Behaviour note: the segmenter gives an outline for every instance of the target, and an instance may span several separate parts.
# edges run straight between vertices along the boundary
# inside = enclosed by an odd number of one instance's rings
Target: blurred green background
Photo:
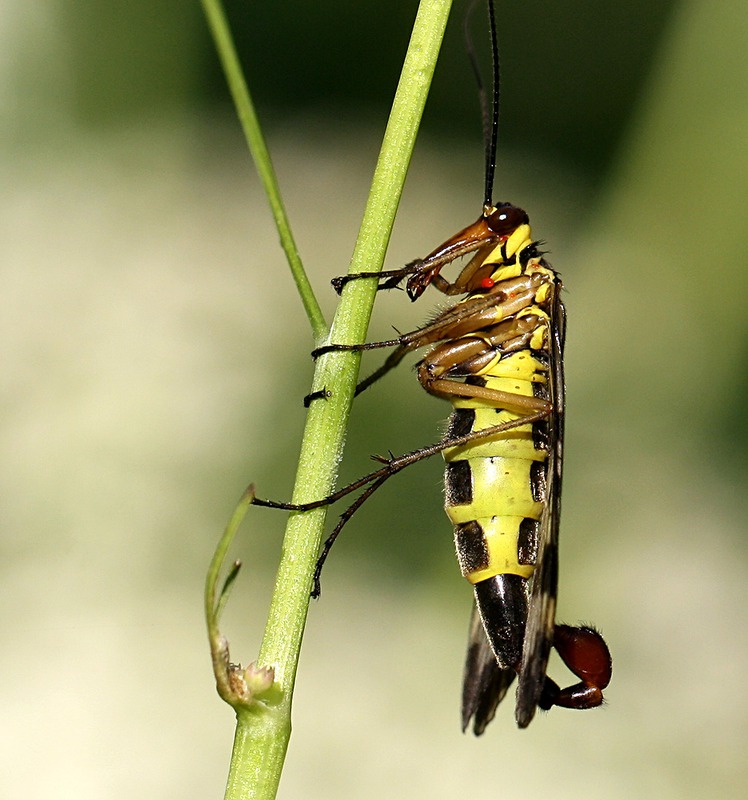
[[[328,563],[321,601],[312,607],[301,662],[291,742],[281,798],[500,796],[504,798],[738,798],[746,794],[748,627],[746,579],[746,211],[748,196],[748,16],[738,0],[514,2],[499,2],[504,84],[497,197],[525,207],[567,286],[567,446],[559,617],[598,624],[611,645],[615,666],[606,708],[585,714],[555,710],[519,733],[508,703],[480,741],[459,732],[459,691],[471,595],[454,562],[449,526],[441,508],[440,463],[421,463],[382,490],[348,528]],[[33,798],[222,797],[234,722],[214,691],[201,612],[202,578],[217,537],[247,482],[273,498],[289,495],[311,373],[311,339],[230,104],[198,4],[45,0],[32,4],[1,2],[2,350],[2,731],[0,795]],[[227,4],[302,253],[329,319],[335,306],[328,279],[345,271],[416,5],[414,1],[255,3]],[[456,4],[389,253],[391,267],[422,255],[478,215],[482,198],[482,147],[477,95],[460,38],[464,3]],[[357,401],[342,479],[367,471],[369,453],[410,450],[437,438],[448,408],[425,395],[406,366]],[[235,554],[246,562],[224,622],[235,658],[250,662],[257,652],[285,515],[251,512]],[[416,327],[430,312],[396,294],[378,299],[370,339]]]

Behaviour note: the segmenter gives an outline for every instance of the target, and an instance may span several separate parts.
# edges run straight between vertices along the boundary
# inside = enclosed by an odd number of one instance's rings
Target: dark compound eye
[[[529,218],[526,211],[507,203],[498,206],[494,212],[485,219],[490,230],[499,235],[506,236],[514,232],[520,225],[529,223]]]

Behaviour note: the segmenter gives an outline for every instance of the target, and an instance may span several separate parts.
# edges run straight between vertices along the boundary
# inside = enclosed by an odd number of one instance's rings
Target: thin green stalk
[[[232,800],[275,797],[290,734],[292,695],[308,607],[312,577],[324,530],[326,508],[290,515],[257,667],[252,672],[261,691],[236,698],[237,727],[226,794]],[[381,269],[451,5],[451,0],[421,0],[349,271],[375,271]],[[299,504],[327,496],[333,489],[358,372],[360,354],[351,352],[332,352],[320,358],[316,365],[313,389],[327,389],[329,399],[313,401],[307,418],[292,501]],[[346,286],[328,340],[348,344],[364,342],[376,291],[376,281],[353,281]],[[274,679],[271,692],[262,681],[270,668]],[[218,4],[203,2],[207,9]]]
[[[238,58],[235,47],[220,0],[201,0],[224,71],[244,134],[268,198],[280,239],[287,258],[292,275],[310,323],[315,341],[320,339],[327,333],[327,325],[311,285],[302,264],[286,213],[276,175],[271,159]]]

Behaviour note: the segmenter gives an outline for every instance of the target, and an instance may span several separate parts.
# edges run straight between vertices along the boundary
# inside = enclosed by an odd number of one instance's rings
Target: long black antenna
[[[484,208],[486,212],[493,207],[492,195],[496,164],[499,111],[499,92],[500,86],[498,46],[494,4],[493,0],[487,0],[492,52],[492,97],[490,113],[484,84],[470,30],[470,21],[474,10],[479,0],[473,0],[464,16],[464,36],[466,49],[474,74],[478,89],[482,115],[483,135],[485,154],[485,185]]]
[[[490,127],[490,137],[487,135],[486,152],[485,177],[484,211],[493,207],[493,188],[495,173],[498,136],[500,87],[500,72],[497,29],[494,4],[494,0],[487,0],[491,42],[492,62],[492,109]]]

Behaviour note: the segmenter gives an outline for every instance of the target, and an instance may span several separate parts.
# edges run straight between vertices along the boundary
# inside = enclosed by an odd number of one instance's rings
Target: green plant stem
[[[265,631],[257,664],[275,669],[274,700],[247,706],[236,705],[237,727],[226,794],[231,800],[275,797],[290,734],[292,695],[308,607],[312,576],[324,530],[326,508],[290,515]],[[381,269],[451,5],[451,0],[421,0],[372,184],[371,190],[350,267],[350,272],[373,271]],[[298,504],[327,496],[333,489],[357,377],[361,354],[350,352],[332,352],[317,360],[313,389],[326,389],[330,396],[313,402],[308,414],[292,501]],[[346,286],[328,340],[348,344],[363,343],[376,293],[376,281],[353,281]],[[331,663],[330,680],[332,686],[334,667]],[[217,4],[204,2],[206,8]]]
[[[202,0],[203,7],[226,77],[243,131],[267,196],[284,251],[312,330],[315,341],[320,339],[327,333],[327,326],[322,312],[300,258],[287,216],[273,165],[238,58],[226,17],[220,0]]]
[[[418,12],[349,271],[376,271],[381,269],[406,175],[408,166],[451,4],[450,0],[422,0]],[[326,513],[325,508],[291,515],[284,542],[284,549],[259,659],[260,665],[272,665],[289,703],[308,604],[311,579],[319,550]],[[292,502],[303,503],[327,496],[333,488],[357,376],[360,354],[353,352],[332,352],[319,359],[315,373],[314,389],[326,388],[331,393],[330,399],[313,401],[303,438]],[[347,285],[332,326],[330,340],[339,343],[359,343],[364,341],[376,291],[376,281],[354,281]]]

